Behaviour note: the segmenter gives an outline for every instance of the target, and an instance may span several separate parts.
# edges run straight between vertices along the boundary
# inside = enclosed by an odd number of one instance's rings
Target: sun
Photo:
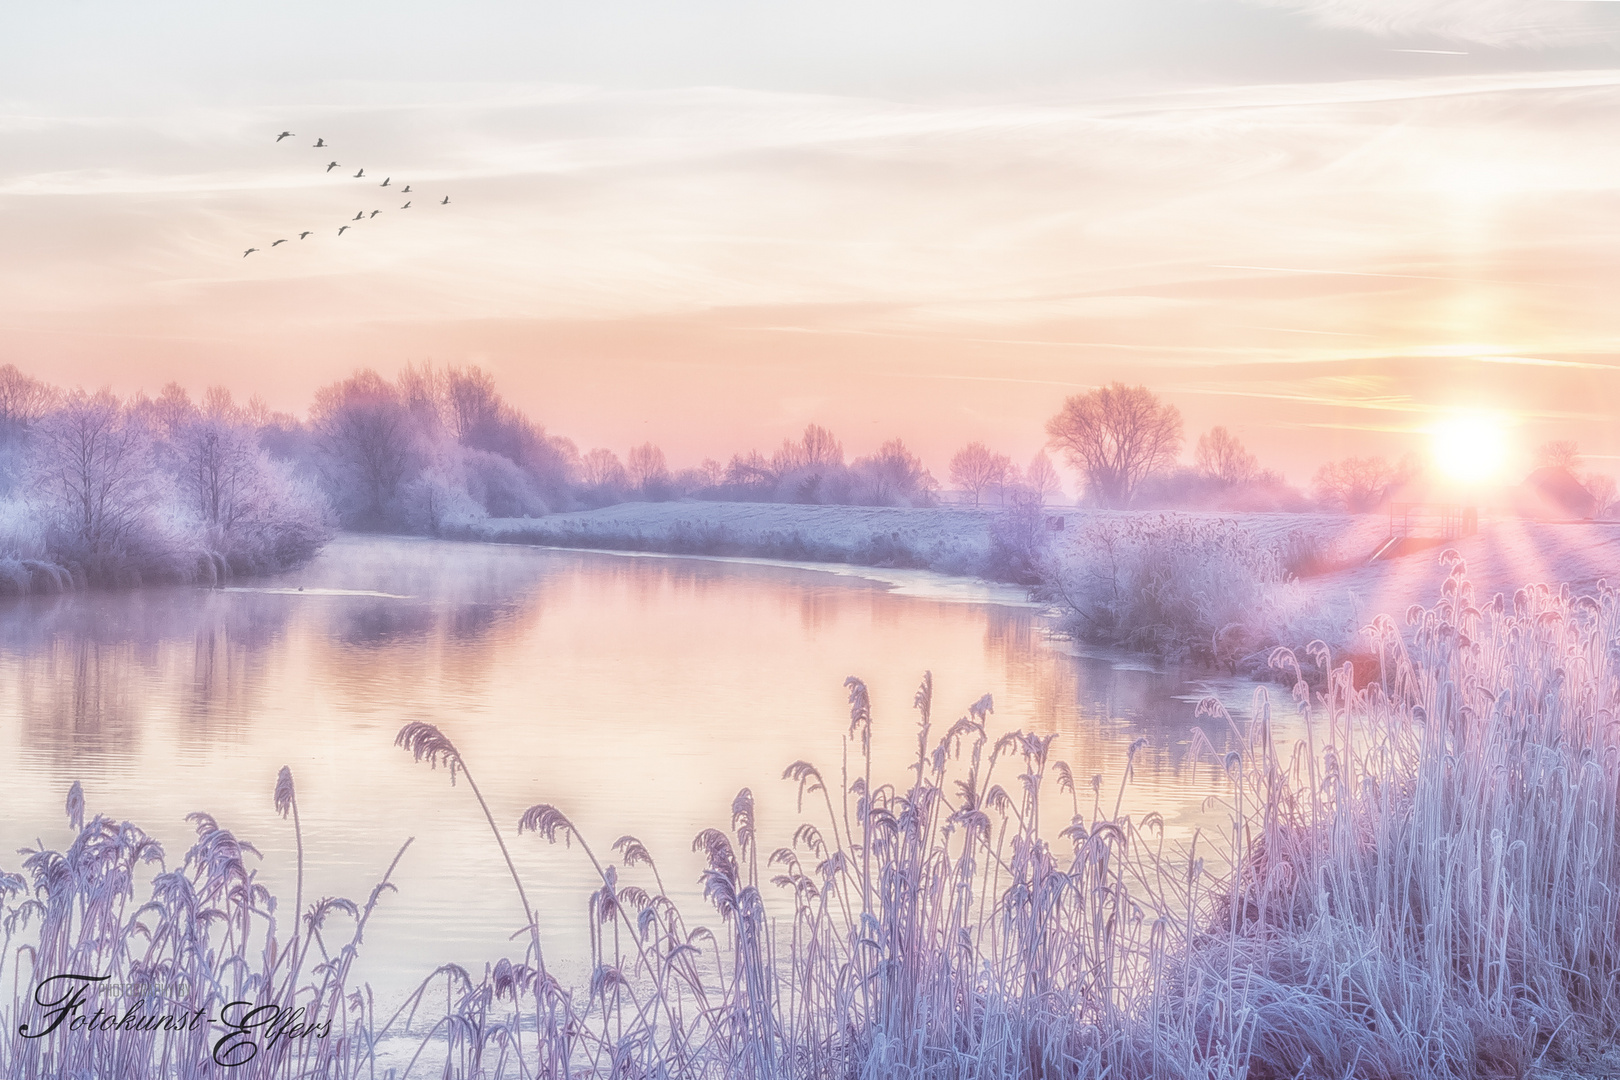
[[[1500,418],[1486,414],[1466,414],[1447,419],[1432,429],[1434,462],[1441,474],[1454,482],[1472,485],[1482,484],[1498,478],[1504,466],[1508,442],[1506,426]]]

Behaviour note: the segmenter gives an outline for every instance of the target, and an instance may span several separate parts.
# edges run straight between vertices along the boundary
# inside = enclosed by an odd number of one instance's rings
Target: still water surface
[[[259,878],[291,902],[294,858],[292,829],[271,808],[277,769],[292,767],[305,831],[308,896],[364,898],[407,836],[416,838],[366,935],[362,973],[391,998],[446,960],[472,967],[522,948],[507,941],[522,919],[505,867],[470,790],[392,745],[404,721],[433,721],[458,745],[503,827],[537,801],[558,805],[602,855],[626,832],[643,839],[691,916],[703,912],[691,839],[704,826],[726,827],[732,798],[745,786],[759,798],[762,851],[788,844],[796,819],[794,786],[780,779],[784,766],[806,758],[836,781],[848,726],[844,676],[862,676],[871,688],[879,773],[900,782],[916,736],[913,696],[924,670],[934,672],[936,734],[987,691],[995,700],[992,733],[1018,728],[1060,735],[1052,751],[1082,779],[1101,772],[1111,805],[1131,741],[1145,736],[1124,806],[1163,812],[1174,833],[1211,820],[1199,804],[1225,787],[1212,769],[1187,758],[1200,688],[1171,672],[1071,655],[1051,639],[1041,614],[1008,592],[918,573],[875,579],[848,570],[389,539],[340,538],[302,572],[226,590],[170,589],[33,599],[0,606],[0,869],[18,870],[18,847],[70,841],[62,804],[71,782],[82,781],[90,812],[133,821],[160,839],[175,866],[193,838],[184,815],[203,809],[264,853]],[[597,883],[581,852],[507,835],[542,917],[542,935],[552,964],[582,972],[586,895]],[[1225,732],[1203,720],[1218,747]]]

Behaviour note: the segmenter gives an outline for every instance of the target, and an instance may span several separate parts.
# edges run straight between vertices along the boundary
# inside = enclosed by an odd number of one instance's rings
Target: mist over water
[[[551,802],[570,816],[604,861],[618,836],[639,836],[690,915],[705,923],[691,839],[703,827],[728,825],[732,797],[745,786],[758,797],[762,850],[786,845],[796,822],[796,787],[780,778],[788,763],[808,759],[836,786],[848,724],[844,677],[857,674],[871,687],[878,777],[903,785],[918,732],[912,698],[924,669],[935,673],[935,737],[984,692],[996,700],[990,729],[1059,733],[1052,757],[1070,762],[1089,814],[1092,774],[1104,775],[1100,798],[1112,808],[1131,741],[1146,737],[1123,801],[1127,811],[1161,811],[1173,838],[1214,820],[1199,805],[1226,787],[1212,768],[1188,760],[1198,690],[1177,674],[1068,655],[1032,607],[979,601],[958,583],[915,576],[898,583],[802,567],[344,536],[301,572],[220,589],[170,588],[27,599],[0,606],[0,743],[6,811],[0,817],[0,869],[19,869],[18,847],[71,841],[62,806],[69,785],[82,780],[90,813],[134,822],[164,842],[168,865],[179,865],[194,835],[183,816],[204,810],[264,854],[258,877],[290,907],[295,867],[293,830],[271,808],[276,771],[289,764],[296,782],[306,844],[306,902],[334,894],[363,901],[406,837],[416,837],[367,931],[359,969],[387,1002],[446,961],[470,967],[520,951],[521,910],[472,792],[392,745],[403,722],[432,721],[459,746],[493,811],[538,907],[548,960],[568,978],[584,978],[587,895],[598,883],[584,854],[516,833],[517,816],[532,803]],[[1219,724],[1203,721],[1216,747],[1225,743]],[[1051,779],[1048,807],[1068,806]]]

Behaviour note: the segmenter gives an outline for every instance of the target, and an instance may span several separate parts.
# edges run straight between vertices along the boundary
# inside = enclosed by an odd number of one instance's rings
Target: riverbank
[[[1382,613],[1399,620],[1410,605],[1434,600],[1451,570],[1446,551],[1462,557],[1479,603],[1533,581],[1593,594],[1603,579],[1620,571],[1620,523],[1540,523],[1510,518],[1484,522],[1476,535],[1418,545],[1399,557],[1371,560],[1390,531],[1386,515],[1105,511],[1055,506],[1021,525],[1001,507],[890,508],[690,501],[633,503],[536,519],[492,519],[466,530],[465,539],[574,548],[906,569],[1025,585],[1064,613],[1064,630],[1089,644],[1130,650],[1175,663],[1189,662],[1244,677],[1269,678],[1271,651],[1281,644],[1302,655],[1313,640],[1329,644],[1334,664],[1346,658],[1370,671],[1373,656],[1361,629]]]
[[[690,555],[727,556],[926,570],[950,575],[986,577],[998,509],[961,507],[897,508],[680,500],[655,503],[628,502],[590,511],[556,514],[536,519],[490,519],[456,532],[457,538],[546,546]]]

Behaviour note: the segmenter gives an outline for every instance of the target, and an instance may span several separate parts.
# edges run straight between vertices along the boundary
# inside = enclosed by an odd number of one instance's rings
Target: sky
[[[304,2],[260,5],[81,0],[0,10],[0,359],[61,384],[134,390],[219,384],[301,413],[316,388],[365,365],[390,374],[407,363],[481,364],[528,414],[587,449],[659,442],[676,466],[776,443],[814,421],[832,428],[853,457],[899,434],[942,476],[952,450],[978,439],[1027,461],[1065,397],[1114,380],[1146,384],[1183,411],[1188,440],[1221,423],[1296,483],[1330,457],[1420,449],[1431,430],[1460,415],[1485,416],[1506,431],[1515,470],[1548,438],[1576,439],[1594,467],[1620,473],[1620,4],[1614,0],[1093,0],[733,2]]]

